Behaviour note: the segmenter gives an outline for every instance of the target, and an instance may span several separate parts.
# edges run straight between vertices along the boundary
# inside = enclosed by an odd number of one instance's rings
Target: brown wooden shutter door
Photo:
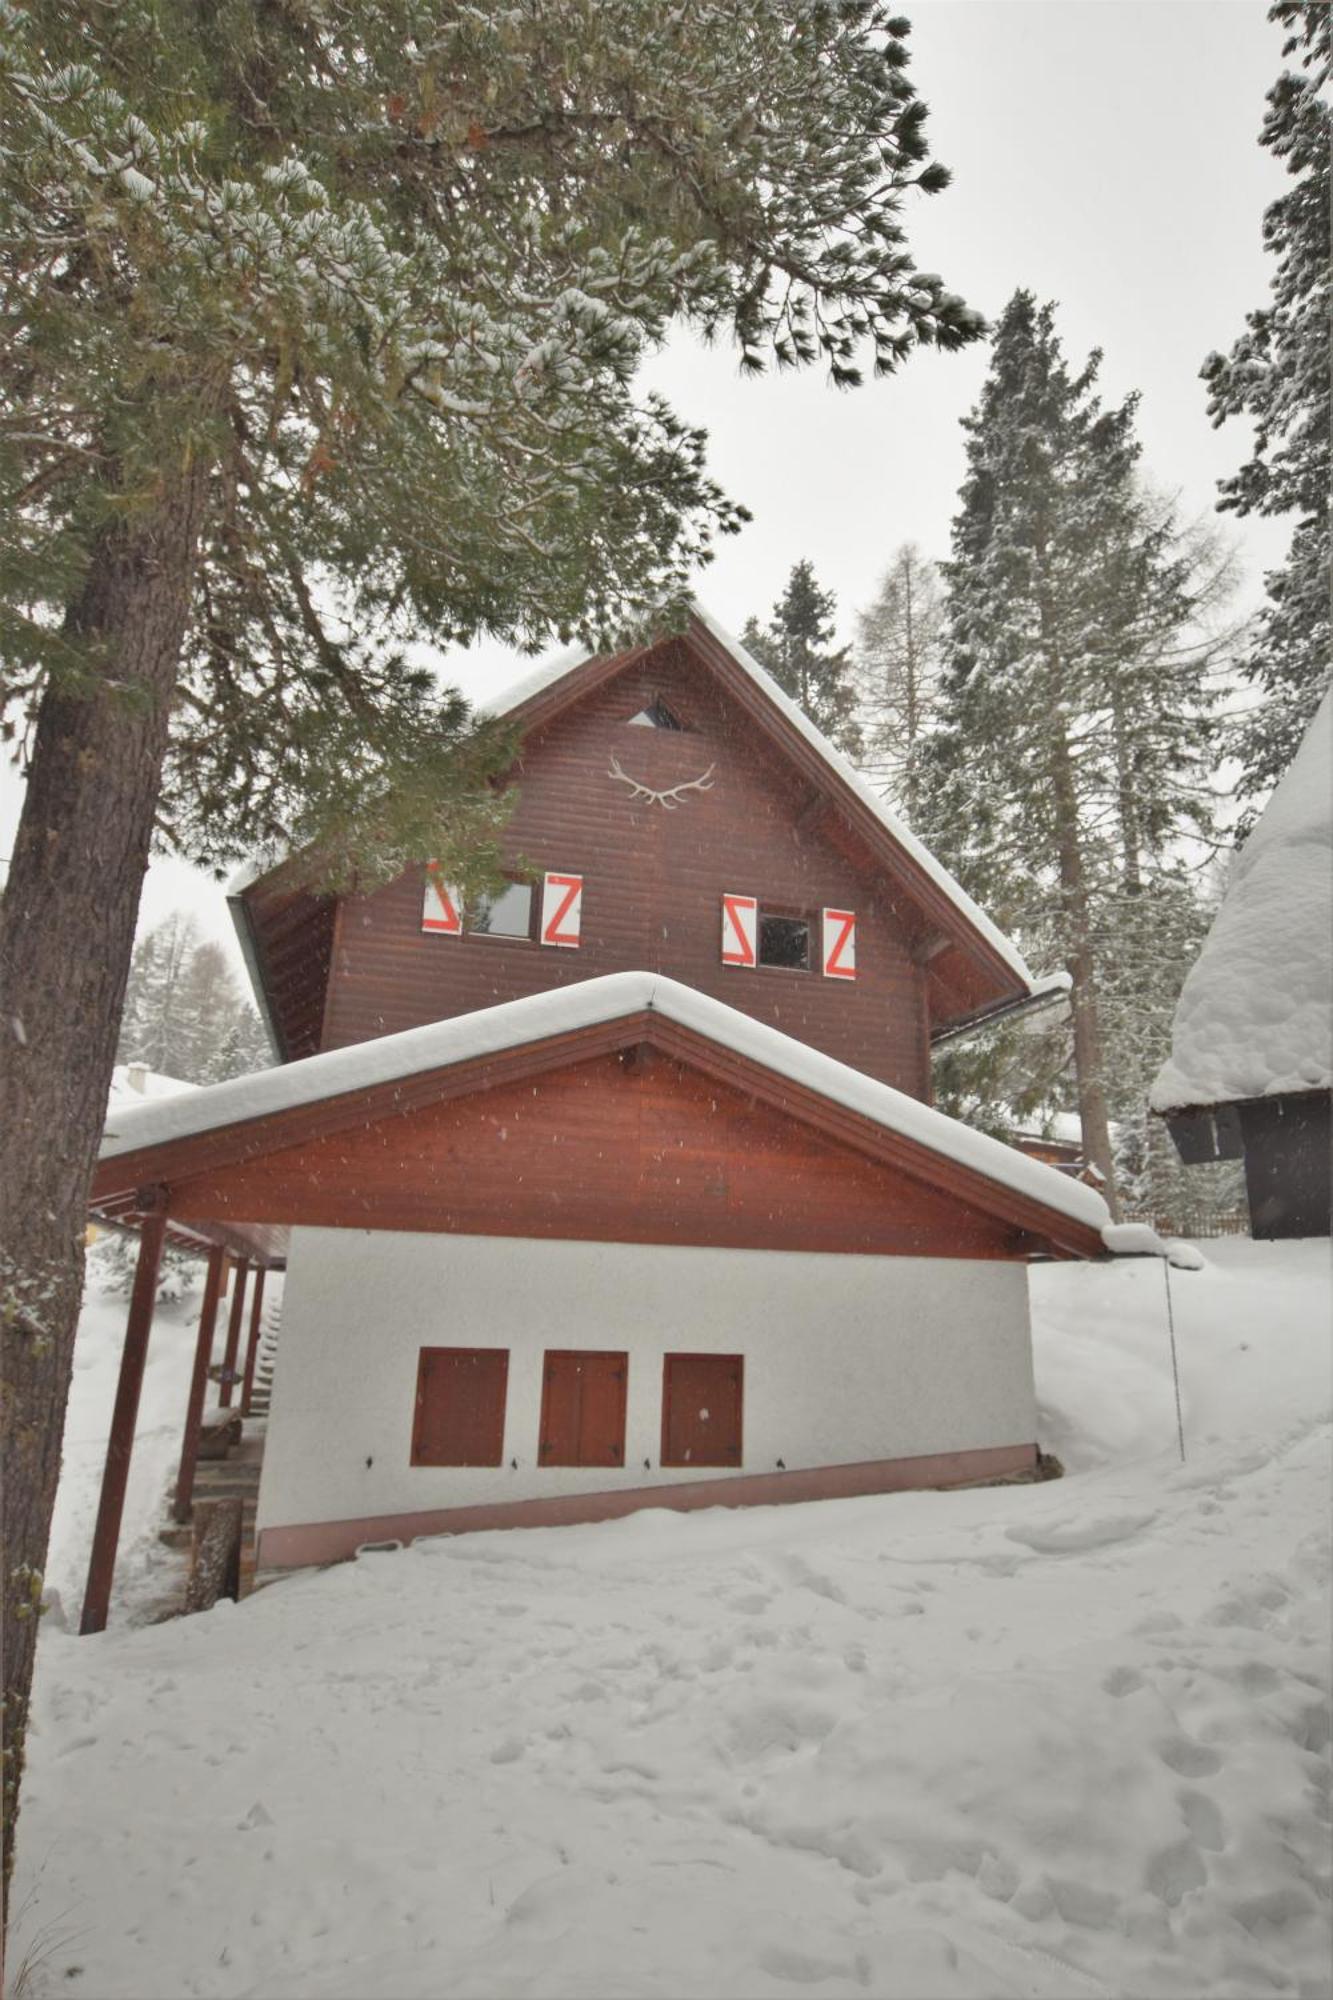
[[[627,1355],[622,1353],[597,1353],[585,1357],[580,1432],[580,1462],[585,1465],[623,1465],[627,1374]]]
[[[508,1349],[425,1348],[421,1349],[411,1463],[427,1465],[492,1466],[502,1463],[508,1359]]]
[[[624,1458],[624,1437],[628,1355],[622,1352],[549,1350],[545,1356],[539,1462],[544,1465],[622,1465]]]
[[[539,1463],[545,1465],[565,1465],[577,1462],[580,1390],[580,1379],[576,1355],[550,1351],[545,1356]]]
[[[738,1466],[742,1461],[743,1423],[743,1356],[737,1355],[669,1354],[664,1360],[662,1463],[674,1466]]]

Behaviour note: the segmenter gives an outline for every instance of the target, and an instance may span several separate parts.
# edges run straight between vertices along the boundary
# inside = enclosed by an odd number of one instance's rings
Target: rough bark
[[[1121,847],[1123,880],[1127,894],[1138,895],[1142,889],[1142,831],[1127,724],[1121,705],[1116,701],[1112,711],[1116,767],[1117,813]]]
[[[102,532],[92,550],[84,585],[67,612],[65,630],[87,672],[49,684],[37,714],[25,800],[0,916],[0,1328],[0,1428],[3,1432],[4,1765],[3,1781],[4,1889],[7,1903],[40,1600],[83,1276],[86,1199],[103,1122],[142,885],[159,794],[171,703],[187,623],[207,474],[200,463],[165,488],[156,506]]]

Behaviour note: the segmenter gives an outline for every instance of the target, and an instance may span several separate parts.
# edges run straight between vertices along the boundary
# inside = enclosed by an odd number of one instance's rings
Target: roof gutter
[[[1068,1001],[1071,984],[1069,973],[1059,972],[1047,976],[1033,984],[1028,993],[1015,999],[1004,1001],[932,1032],[930,1038],[933,1049],[1018,1016],[1053,1008],[1062,1001]]]

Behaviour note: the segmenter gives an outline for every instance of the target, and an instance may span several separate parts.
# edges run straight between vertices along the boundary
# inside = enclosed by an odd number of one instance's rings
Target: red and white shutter
[[[546,873],[543,879],[541,919],[541,943],[546,945],[576,949],[580,944],[583,879],[582,875]]]
[[[461,935],[463,928],[461,895],[457,888],[442,881],[437,863],[428,863],[426,868],[421,926],[423,931],[449,935]]]
[[[856,917],[852,911],[825,908],[822,913],[822,968],[825,976],[852,980],[856,979]]]
[[[721,959],[723,964],[751,968],[757,966],[757,941],[758,907],[756,898],[724,892],[721,909]]]

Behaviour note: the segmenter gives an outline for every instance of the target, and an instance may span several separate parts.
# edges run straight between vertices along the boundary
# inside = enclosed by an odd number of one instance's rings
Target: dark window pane
[[[758,962],[766,966],[808,969],[810,961],[810,925],[805,919],[760,915]]]
[[[529,937],[531,933],[532,889],[531,884],[511,884],[497,895],[479,897],[468,913],[467,928],[471,932],[512,937]]]

